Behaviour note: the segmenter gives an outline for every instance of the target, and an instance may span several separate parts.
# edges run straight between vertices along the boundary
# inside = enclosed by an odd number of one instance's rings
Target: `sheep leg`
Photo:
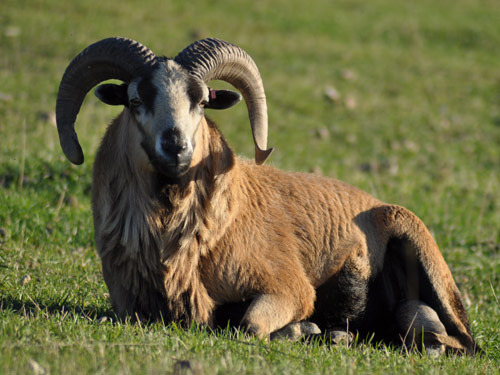
[[[353,343],[354,339],[354,337],[353,333],[344,329],[339,328],[337,329],[333,329],[327,330],[325,334],[325,338],[333,345],[342,345],[349,346]]]
[[[401,334],[401,338],[404,345],[410,349],[414,347],[420,348],[425,347],[426,351],[432,355],[440,355],[447,351],[460,352],[464,352],[464,347],[457,338],[448,335],[444,326],[440,320],[435,310],[423,302],[418,300],[410,300],[399,305],[396,314],[396,318]]]
[[[106,257],[102,257],[102,268],[104,279],[109,290],[111,303],[116,314],[122,320],[129,318],[140,321],[171,320],[171,315],[164,302],[164,297],[158,289],[151,287],[150,283],[142,277],[136,272],[131,272],[133,265],[126,268],[126,263],[122,263],[122,267],[113,267],[113,259]],[[122,280],[127,280],[131,283],[128,285],[123,285]]]
[[[307,321],[301,321],[299,322],[293,322],[288,324],[282,328],[278,330],[271,333],[270,338],[271,340],[280,339],[288,339],[294,341],[300,338],[304,337],[308,337],[321,334],[321,330],[319,328],[315,323]]]
[[[341,345],[350,346],[355,338],[352,333],[343,329],[330,329],[325,332],[323,336],[321,330],[314,322],[304,321],[290,323],[277,331],[272,332],[270,336],[270,340],[281,339],[286,339],[294,341],[303,338],[311,338],[319,336],[326,338],[331,345]]]
[[[391,251],[393,259],[401,259],[402,264],[401,269],[406,282],[401,285],[404,292],[402,296],[406,302],[400,306],[398,315],[403,336],[408,332],[412,337],[424,330],[424,345],[433,346],[444,345],[446,350],[454,351],[473,355],[477,349],[476,344],[471,336],[469,324],[460,294],[449,269],[437,245],[426,227],[411,211],[399,206],[381,206],[374,211],[379,233],[386,233],[389,239],[397,240],[396,244]],[[414,323],[410,321],[415,317],[419,320]]]
[[[302,320],[312,313],[314,293],[309,304],[299,304],[294,299],[289,296],[268,294],[262,294],[255,297],[246,312],[242,320],[241,324],[249,334],[253,334],[261,338],[266,339],[270,339],[270,333],[278,330],[290,323]],[[303,308],[297,308],[298,305]]]
[[[419,300],[410,300],[399,305],[396,314],[396,318],[400,331],[401,338],[404,345],[410,349],[414,347],[421,348],[423,344],[427,351],[431,350],[438,355],[445,353],[445,340],[440,340],[440,338],[448,337],[445,328],[434,309]]]

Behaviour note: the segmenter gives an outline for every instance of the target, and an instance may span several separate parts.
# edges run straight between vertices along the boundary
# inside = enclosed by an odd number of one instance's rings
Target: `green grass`
[[[293,374],[366,373],[499,373],[500,360],[500,3],[494,0],[394,1],[383,0],[240,1],[107,1],[3,0],[0,7],[0,373],[47,373],[172,373],[176,360],[196,361],[204,373]],[[173,55],[197,38],[211,36],[226,39],[244,47],[256,60],[266,85],[270,120],[269,144],[276,148],[271,163],[284,169],[318,172],[350,182],[386,201],[406,206],[422,218],[434,235],[464,295],[474,335],[486,352],[481,358],[444,357],[436,359],[384,347],[358,344],[351,348],[314,344],[279,342],[266,343],[225,332],[211,333],[195,328],[186,331],[159,324],[145,326],[114,322],[94,244],[90,205],[91,163],[106,124],[120,109],[103,106],[90,94],[78,118],[77,129],[86,154],[86,163],[79,168],[68,164],[59,147],[53,116],[59,81],[68,62],[88,44],[115,34],[139,40],[159,54]],[[244,104],[227,111],[211,113],[237,153],[251,157],[253,147]],[[333,104],[323,94],[330,85],[341,93],[341,101]],[[355,108],[349,108],[344,99],[355,100]],[[29,274],[30,282],[20,283]]]

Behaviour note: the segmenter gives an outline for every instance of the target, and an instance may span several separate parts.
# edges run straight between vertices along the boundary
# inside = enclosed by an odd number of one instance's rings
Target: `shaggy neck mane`
[[[110,203],[104,209],[98,202],[94,202],[95,217],[106,221],[105,230],[95,235],[103,260],[110,256],[115,264],[120,264],[128,282],[124,287],[135,295],[139,295],[146,282],[165,297],[169,318],[183,321],[188,324],[192,321],[210,321],[213,302],[200,281],[199,270],[199,261],[224,233],[236,210],[231,181],[235,182],[234,155],[214,123],[202,121],[199,131],[204,141],[196,147],[202,147],[200,160],[183,176],[174,182],[153,171],[145,173],[134,159],[135,153],[125,147],[121,149],[104,141],[101,150],[113,148],[109,153],[115,160],[107,165],[113,165],[114,174],[107,171]],[[137,144],[133,131],[134,123],[129,117],[129,126],[117,128],[110,127],[108,133],[119,132],[121,144]],[[106,139],[117,139],[115,134]],[[100,195],[93,199],[99,201]],[[121,116],[127,116],[126,111]]]

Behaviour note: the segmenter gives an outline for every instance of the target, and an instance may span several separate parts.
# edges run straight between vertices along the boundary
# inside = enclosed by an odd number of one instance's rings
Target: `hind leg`
[[[445,350],[444,344],[435,340],[429,335],[432,333],[436,335],[446,335],[446,330],[435,311],[429,306],[421,301],[417,300],[409,300],[400,305],[396,312],[396,318],[402,342],[408,348],[416,347],[420,349],[424,346],[427,350],[431,350],[439,354],[443,354]]]
[[[411,212],[404,208],[396,206],[382,206],[374,210],[374,217],[379,228],[379,233],[384,233],[388,244],[386,249],[384,267],[389,259],[398,266],[391,267],[396,270],[399,290],[396,294],[396,306],[399,301],[409,301],[400,306],[403,312],[406,308],[413,312],[413,316],[417,312],[424,317],[420,325],[415,326],[415,330],[427,328],[431,333],[423,335],[428,343],[436,342],[446,346],[446,350],[474,355],[478,348],[472,336],[467,316],[460,293],[454,281],[450,271],[437,245],[425,225]],[[413,325],[406,320],[403,329],[411,329]],[[421,301],[413,305],[412,300]],[[444,333],[440,326],[444,326]],[[431,311],[426,309],[432,307]]]
[[[427,352],[433,355],[440,355],[448,351],[457,352],[463,352],[463,345],[455,338],[448,335],[444,325],[440,320],[435,310],[420,300],[409,300],[398,306],[396,313],[396,318],[402,342],[408,348],[425,348]]]

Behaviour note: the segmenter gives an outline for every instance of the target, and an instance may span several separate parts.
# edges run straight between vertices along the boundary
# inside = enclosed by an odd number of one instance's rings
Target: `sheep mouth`
[[[143,143],[142,146],[147,155],[150,162],[155,171],[160,174],[172,179],[175,179],[180,177],[187,173],[190,168],[191,164],[191,155],[187,155],[180,157],[171,158],[164,155],[159,155],[153,151],[150,147]]]
[[[172,178],[178,178],[182,176],[187,173],[190,168],[191,163],[191,159],[187,160],[174,160],[168,159],[162,156],[158,156],[149,159],[154,169],[159,173],[167,177]]]

